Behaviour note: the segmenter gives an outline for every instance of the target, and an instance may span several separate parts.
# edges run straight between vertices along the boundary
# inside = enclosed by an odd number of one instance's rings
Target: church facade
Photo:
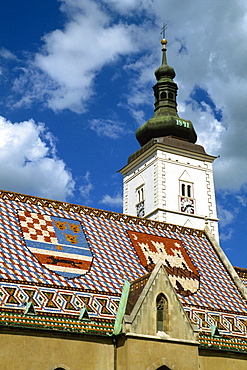
[[[196,135],[192,122],[179,117],[176,108],[177,86],[174,81],[175,73],[166,61],[166,40],[162,40],[162,65],[155,72],[157,82],[154,87],[155,105],[154,117],[138,129],[136,135],[141,148],[129,157],[128,162],[121,171],[124,177],[124,213],[120,214],[6,191],[0,191],[0,231],[1,235],[0,258],[0,370],[82,370],[181,370],[246,369],[247,360],[247,269],[233,268],[219,245],[218,224],[215,200],[212,165],[215,158],[207,154],[201,146],[196,144]]]

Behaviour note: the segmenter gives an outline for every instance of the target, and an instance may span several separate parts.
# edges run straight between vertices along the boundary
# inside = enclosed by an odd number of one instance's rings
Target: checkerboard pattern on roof
[[[40,242],[58,243],[54,229],[51,221],[50,220],[49,216],[38,213],[33,213],[21,211],[19,213],[19,217],[22,227],[22,231],[25,239],[32,240],[37,240],[38,237]]]
[[[247,310],[239,292],[208,241],[202,233],[181,227],[176,227],[142,219],[138,219],[123,215],[118,215],[82,207],[42,200],[32,197],[9,196],[5,193],[5,199],[1,201],[0,225],[1,241],[0,257],[1,265],[1,278],[6,281],[25,282],[29,284],[43,284],[72,289],[77,288],[109,293],[120,293],[125,279],[131,281],[138,278],[147,272],[140,263],[136,252],[127,234],[127,229],[139,232],[181,240],[189,255],[199,272],[200,276],[200,288],[198,292],[187,297],[180,297],[183,304],[188,307],[197,307],[246,314]],[[52,216],[56,216],[80,221],[86,237],[94,257],[91,269],[86,275],[69,280],[53,273],[44,268],[26,248],[17,215],[17,210]]]

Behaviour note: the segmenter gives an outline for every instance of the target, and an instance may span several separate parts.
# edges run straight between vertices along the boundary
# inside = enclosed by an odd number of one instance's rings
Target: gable
[[[186,170],[185,170],[179,178],[180,181],[189,182],[193,182],[190,176]]]
[[[127,333],[141,334],[166,338],[173,338],[195,342],[195,333],[177,296],[170,280],[161,261],[160,260],[154,269],[141,293],[130,314],[125,316],[124,319],[123,331]],[[158,325],[158,319],[157,312],[159,308],[157,305],[157,299],[162,295],[167,304],[161,309],[165,311],[163,320],[162,327]]]

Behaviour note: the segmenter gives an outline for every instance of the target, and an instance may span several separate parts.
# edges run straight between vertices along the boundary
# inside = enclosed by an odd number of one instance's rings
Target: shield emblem
[[[85,274],[89,271],[92,261],[92,254],[79,221],[70,219],[23,211],[19,211],[18,214],[23,235],[27,246],[29,250],[43,266],[59,275],[61,275],[68,279],[77,277]]]
[[[196,292],[199,288],[200,279],[199,274],[196,268],[180,240],[173,239],[154,235],[130,231],[127,231],[141,263],[146,269],[148,271],[152,270],[156,263],[161,260],[166,270],[170,280],[175,290],[183,296],[187,296]]]

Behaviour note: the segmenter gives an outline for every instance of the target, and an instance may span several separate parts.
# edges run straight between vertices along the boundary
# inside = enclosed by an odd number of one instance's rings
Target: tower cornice
[[[126,166],[122,168],[119,172],[124,175],[137,166],[141,162],[159,150],[169,153],[180,155],[188,158],[197,159],[211,163],[218,157],[207,154],[204,149],[201,145],[194,144],[171,137],[164,137],[162,138],[157,138],[151,140],[141,148],[134,153],[128,158],[128,162]]]

